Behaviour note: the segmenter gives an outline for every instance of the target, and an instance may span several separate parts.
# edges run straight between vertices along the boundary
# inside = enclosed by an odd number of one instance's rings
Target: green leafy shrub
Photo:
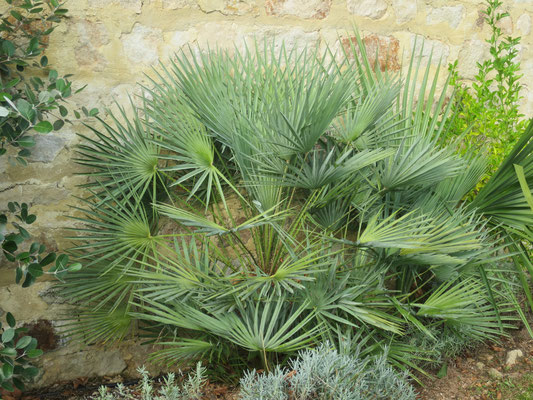
[[[64,101],[72,95],[72,84],[69,80],[69,75],[60,77],[55,69],[48,69],[48,59],[43,53],[50,35],[65,16],[68,10],[64,8],[64,3],[57,0],[46,0],[42,1],[32,0],[4,0],[10,5],[0,19],[0,78],[0,156],[4,155],[11,146],[17,152],[8,155],[22,165],[27,165],[27,159],[31,154],[31,150],[35,145],[35,134],[45,134],[60,130],[66,122],[72,122],[68,119],[69,111]],[[84,110],[87,115],[96,115],[98,110],[94,109],[90,111]],[[35,68],[29,75],[27,68]],[[75,111],[76,118],[80,118],[79,112]],[[54,119],[53,124],[49,119]],[[80,88],[76,92],[84,90]]]
[[[437,76],[432,77],[420,54],[413,54],[404,86],[398,76],[372,69],[360,40],[338,60],[316,49],[290,49],[270,43],[256,43],[243,53],[230,54],[222,50],[181,52],[160,74],[140,106],[127,110],[119,106],[112,123],[102,122],[79,148],[79,163],[87,168],[87,194],[75,218],[83,227],[73,229],[73,256],[86,267],[67,277],[61,294],[80,306],[73,318],[71,334],[89,343],[118,340],[130,335],[141,335],[164,347],[153,355],[154,360],[170,364],[202,359],[234,371],[249,365],[270,369],[290,354],[328,341],[340,347],[348,340],[363,358],[385,354],[389,363],[399,368],[417,367],[421,352],[406,340],[407,332],[417,331],[435,340],[432,329],[480,340],[496,340],[518,315],[525,319],[515,295],[517,274],[524,279],[522,260],[506,250],[515,245],[513,235],[529,236],[533,215],[512,165],[523,165],[525,182],[533,183],[532,124],[499,169],[471,203],[463,200],[483,178],[488,165],[482,156],[459,155],[453,145],[441,146],[450,113],[444,106],[448,93],[436,94]],[[510,260],[516,263],[511,272],[501,266]]]
[[[54,130],[60,130],[67,120],[69,112],[65,106],[65,99],[72,95],[72,85],[67,76],[59,77],[56,70],[47,69],[48,59],[43,54],[49,36],[65,16],[67,11],[58,0],[30,1],[5,0],[8,6],[0,18],[0,156],[8,156],[10,162],[26,165],[32,149],[36,144],[35,135],[49,133]],[[45,251],[46,247],[38,242],[32,242],[28,227],[36,221],[37,216],[30,213],[28,203],[14,201],[7,204],[7,213],[0,213],[0,243],[2,251],[2,265],[15,267],[15,282],[25,287],[32,285],[42,274],[50,274],[61,280],[70,271],[80,270],[82,264],[69,262],[69,255]],[[0,327],[0,386],[6,390],[24,389],[24,383],[37,375],[40,371],[30,361],[42,354],[35,339],[24,335],[25,329],[16,327],[15,317],[8,311],[5,325]],[[27,68],[33,68],[29,74]],[[56,121],[50,122],[51,117]]]
[[[451,120],[449,128],[445,137],[449,140],[465,134],[462,138],[462,152],[479,151],[480,148],[488,152],[489,170],[493,171],[498,167],[517,141],[527,124],[519,110],[519,103],[523,87],[520,81],[520,64],[517,60],[520,37],[505,36],[498,24],[510,14],[500,11],[503,2],[499,0],[486,0],[485,21],[491,29],[491,37],[485,41],[490,44],[490,58],[477,64],[478,70],[471,87],[464,83],[457,70],[458,60],[449,66],[451,74],[451,84],[456,93],[452,106],[452,112],[456,114]]]
[[[57,257],[55,252],[46,252],[46,248],[44,244],[37,242],[28,243],[31,238],[30,234],[26,228],[35,222],[37,218],[35,214],[30,214],[28,203],[8,202],[8,211],[13,215],[15,220],[10,222],[12,226],[12,230],[8,231],[8,226],[9,214],[0,214],[0,242],[4,256],[8,262],[16,265],[16,284],[22,283],[22,287],[27,287],[32,285],[36,279],[44,274],[52,274],[56,277],[61,280],[70,269],[72,271],[81,269],[81,265],[77,263],[69,265],[69,258],[65,253]],[[44,268],[55,262],[55,264],[46,271]]]
[[[141,375],[141,381],[135,389],[128,388],[121,384],[118,384],[115,392],[109,392],[105,386],[100,387],[98,395],[90,397],[95,400],[125,400],[141,398],[143,400],[198,400],[202,399],[203,390],[206,382],[205,373],[205,369],[199,362],[194,372],[188,374],[184,382],[176,382],[176,374],[170,373],[164,378],[161,387],[154,389],[154,383],[150,378],[148,372],[142,367],[137,370]],[[136,393],[139,393],[141,397],[137,397]]]
[[[255,370],[246,374],[240,383],[240,400],[306,400],[311,399],[354,400],[381,399],[412,400],[416,398],[414,390],[406,381],[407,376],[399,376],[386,362],[384,357],[372,360],[362,360],[352,356],[339,354],[336,350],[332,350],[328,345],[321,345],[317,349],[301,351],[298,357],[290,361],[288,368],[277,367],[274,371],[259,375]]]
[[[7,326],[3,326],[0,321],[0,386],[7,391],[13,391],[15,387],[22,390],[24,389],[24,383],[34,378],[39,373],[39,369],[31,365],[31,360],[42,355],[42,350],[36,348],[38,344],[36,339],[23,334],[27,331],[23,328],[16,328],[16,321],[12,314],[8,312],[6,315]]]
[[[8,207],[9,213],[0,214],[0,245],[7,265],[13,265],[15,269],[15,282],[23,287],[30,287],[42,274],[50,274],[62,280],[69,271],[81,270],[81,264],[77,263],[69,264],[69,257],[65,254],[57,255],[53,252],[47,252],[45,246],[38,242],[31,242],[31,236],[27,228],[36,221],[36,214],[31,214],[27,203],[9,202]],[[0,324],[0,387],[12,392],[15,387],[23,391],[25,382],[30,380],[38,374],[39,370],[31,364],[31,360],[41,355],[42,351],[37,348],[37,340],[28,336],[24,336],[26,329],[21,327],[17,328],[15,318],[9,311],[6,316],[7,327]]]

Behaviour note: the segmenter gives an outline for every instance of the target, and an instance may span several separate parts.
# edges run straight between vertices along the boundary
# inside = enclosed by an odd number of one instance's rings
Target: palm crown
[[[463,200],[483,177],[486,165],[483,155],[460,157],[453,146],[441,146],[440,138],[450,117],[446,88],[437,95],[438,70],[433,76],[418,54],[413,54],[405,79],[371,66],[360,39],[342,54],[314,49],[297,50],[258,41],[241,52],[183,50],[168,67],[162,66],[151,88],[146,88],[141,105],[111,115],[113,124],[104,123],[79,147],[79,163],[88,168],[87,194],[74,217],[83,223],[73,237],[78,242],[72,251],[86,266],[62,283],[62,294],[79,305],[72,331],[92,342],[121,338],[130,333],[141,332],[164,346],[153,357],[171,363],[201,356],[236,362],[256,355],[268,368],[272,358],[327,340],[339,344],[348,342],[368,354],[386,351],[390,361],[399,366],[416,366],[414,359],[421,356],[404,337],[415,331],[433,340],[438,332],[450,329],[476,341],[496,337],[516,314],[523,316],[515,294],[516,280],[520,279],[531,301],[522,265],[530,263],[519,242],[531,237],[532,210],[523,191],[532,179],[531,126],[500,169],[470,203]]]

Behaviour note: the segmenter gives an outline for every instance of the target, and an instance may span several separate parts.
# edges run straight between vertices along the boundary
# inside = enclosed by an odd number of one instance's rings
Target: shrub
[[[500,21],[510,15],[506,12],[501,12],[502,0],[486,0],[485,21],[491,29],[491,37],[485,41],[490,44],[490,58],[477,64],[478,71],[471,86],[467,85],[457,71],[458,60],[449,66],[451,73],[451,84],[457,93],[452,104],[452,112],[455,116],[451,121],[445,138],[452,139],[463,135],[461,152],[486,151],[488,155],[489,170],[493,171],[498,167],[517,141],[527,124],[519,110],[519,103],[523,87],[520,81],[520,63],[517,59],[521,37],[505,36],[499,26]]]
[[[7,157],[12,164],[25,166],[33,148],[36,144],[35,136],[60,130],[67,120],[69,112],[65,106],[65,100],[72,95],[71,82],[65,77],[59,77],[57,71],[47,68],[48,60],[43,54],[48,38],[67,11],[58,0],[35,1],[31,0],[16,1],[6,0],[8,6],[0,18],[0,140],[0,157]],[[37,216],[30,213],[28,203],[14,201],[7,204],[7,212],[0,213],[0,241],[3,265],[15,267],[15,282],[25,287],[32,285],[36,279],[46,273],[61,279],[67,272],[80,269],[81,265],[77,263],[70,265],[68,256],[63,254],[56,258],[56,253],[47,251],[43,244],[32,242],[28,227],[36,221]],[[24,389],[24,383],[37,375],[39,370],[31,365],[31,361],[42,354],[35,339],[23,334],[27,331],[16,325],[15,317],[8,311],[5,326],[0,325],[0,387],[6,390]],[[27,67],[33,67],[32,74],[27,72]],[[53,124],[49,121],[53,116],[55,120]]]
[[[202,399],[203,388],[206,382],[205,377],[205,369],[199,362],[194,372],[187,375],[185,381],[180,383],[176,381],[176,375],[170,372],[163,380],[161,387],[154,389],[154,383],[150,378],[148,372],[142,367],[137,370],[141,375],[141,381],[136,389],[132,389],[128,388],[119,383],[115,392],[109,392],[105,386],[101,386],[97,395],[90,398],[97,400],[126,400],[140,398],[134,394],[139,392],[141,400],[198,400]]]
[[[317,349],[301,351],[299,357],[290,361],[288,368],[277,367],[273,372],[258,374],[255,370],[246,374],[240,383],[240,400],[308,400],[312,399],[323,400],[354,400],[381,399],[412,400],[416,398],[414,390],[406,381],[407,376],[400,376],[388,365],[383,357],[372,360],[362,360],[355,357],[340,354],[326,345],[321,345]]]
[[[80,270],[81,265],[77,263],[70,264],[68,255],[62,254],[57,258],[56,253],[46,251],[45,245],[35,241],[31,243],[31,236],[27,228],[37,220],[36,215],[31,213],[27,203],[8,202],[8,213],[0,213],[0,243],[2,251],[3,265],[15,267],[15,282],[23,287],[30,287],[42,274],[48,274],[61,279],[70,271]],[[42,355],[42,351],[37,348],[38,344],[36,339],[26,334],[28,329],[16,326],[16,320],[12,313],[7,312],[5,324],[0,323],[0,387],[8,391],[12,391],[16,388],[23,390],[25,382],[31,381],[39,373],[39,369],[32,365],[34,359]]]
[[[7,391],[13,391],[15,387],[22,389],[24,388],[24,383],[35,377],[39,372],[38,368],[31,365],[31,359],[38,357],[42,354],[41,350],[37,349],[37,340],[23,333],[27,331],[23,328],[16,328],[16,321],[13,315],[9,311],[6,315],[7,326],[3,326],[0,321],[0,362],[1,366],[0,371],[0,386]]]
[[[79,163],[87,168],[87,195],[74,218],[85,226],[73,230],[74,247],[72,253],[86,268],[69,276],[62,288],[63,296],[79,305],[71,333],[89,342],[118,340],[130,334],[141,334],[163,346],[153,359],[171,364],[202,358],[238,370],[249,363],[269,369],[288,354],[327,341],[341,346],[347,336],[363,357],[385,354],[394,367],[417,366],[418,349],[405,341],[405,333],[414,330],[434,339],[431,328],[468,336],[473,340],[496,339],[521,310],[514,292],[514,278],[502,273],[501,264],[515,254],[513,234],[529,238],[533,215],[513,166],[523,165],[523,182],[533,183],[532,124],[499,169],[471,203],[463,200],[484,176],[487,161],[480,156],[458,156],[456,147],[440,145],[450,115],[443,107],[448,93],[435,94],[437,76],[430,77],[430,64],[422,65],[422,56],[413,55],[405,85],[393,74],[372,69],[360,40],[338,60],[316,49],[296,50],[264,42],[235,55],[221,50],[180,52],[168,68],[163,66],[147,95],[129,111],[120,106],[111,123],[102,122],[79,149]],[[514,257],[517,273],[523,279],[522,260]]]
[[[21,1],[5,0],[8,6],[5,12],[0,18],[0,31],[2,35],[0,42],[0,74],[1,78],[0,89],[0,156],[6,154],[9,148],[16,150],[16,154],[8,154],[10,159],[22,165],[27,165],[27,159],[31,154],[31,149],[35,144],[35,134],[47,134],[61,129],[66,122],[71,122],[68,118],[69,111],[65,105],[66,101],[72,94],[72,85],[67,76],[59,76],[56,70],[48,68],[48,58],[43,53],[50,35],[68,12],[64,7],[64,3],[57,0],[47,0],[43,1],[27,0]],[[25,71],[29,67],[34,67],[34,72],[29,74]],[[53,123],[48,120],[52,118],[56,119]],[[97,110],[91,110],[95,116]],[[79,114],[76,110],[75,114],[79,119]]]

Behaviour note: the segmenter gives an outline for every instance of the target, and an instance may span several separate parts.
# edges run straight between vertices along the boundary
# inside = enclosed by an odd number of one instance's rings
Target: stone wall
[[[88,88],[73,100],[72,107],[102,108],[112,105],[113,99],[124,104],[129,93],[137,93],[136,82],[147,82],[146,76],[159,61],[164,61],[180,48],[189,43],[204,47],[208,44],[230,48],[235,44],[240,47],[253,38],[269,37],[277,41],[283,40],[290,46],[304,46],[310,44],[341,46],[349,45],[353,24],[359,28],[372,52],[377,48],[381,49],[381,64],[397,70],[402,68],[402,56],[410,53],[418,34],[426,38],[424,55],[428,57],[432,50],[435,64],[441,58],[444,65],[459,58],[460,74],[471,79],[476,71],[475,63],[487,56],[487,46],[483,41],[490,36],[481,11],[485,8],[483,0],[445,1],[441,0],[69,0],[70,18],[53,33],[47,53],[51,64],[62,73],[73,73],[76,85],[88,84]],[[73,223],[65,217],[83,179],[74,175],[77,169],[73,161],[76,132],[85,131],[82,126],[70,126],[57,133],[40,137],[30,165],[24,168],[8,165],[6,157],[0,158],[0,208],[4,208],[8,201],[21,198],[32,205],[32,211],[39,216],[33,233],[51,247],[68,247],[63,228]],[[134,370],[135,365],[143,362],[147,351],[129,344],[109,350],[89,349],[65,343],[57,332],[63,307],[49,292],[51,281],[41,280],[30,289],[23,289],[13,284],[14,272],[3,265],[0,259],[0,309],[11,310],[21,322],[31,324],[48,351],[44,357],[45,371],[39,383],[47,384],[57,380],[86,376],[111,374]],[[505,33],[523,37],[520,51],[524,87],[522,112],[533,117],[533,36],[531,32],[533,0],[504,0],[504,8],[511,13],[501,26]]]

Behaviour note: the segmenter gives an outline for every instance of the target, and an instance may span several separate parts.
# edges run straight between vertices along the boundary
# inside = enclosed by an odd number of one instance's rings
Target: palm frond
[[[533,120],[528,126],[515,146],[496,171],[475,197],[470,205],[471,209],[477,209],[492,220],[495,224],[502,223],[510,228],[522,231],[527,231],[529,227],[533,225],[533,212],[522,190],[522,186],[516,173],[514,164],[523,168],[523,177],[522,181],[528,185],[533,185],[533,140]]]

